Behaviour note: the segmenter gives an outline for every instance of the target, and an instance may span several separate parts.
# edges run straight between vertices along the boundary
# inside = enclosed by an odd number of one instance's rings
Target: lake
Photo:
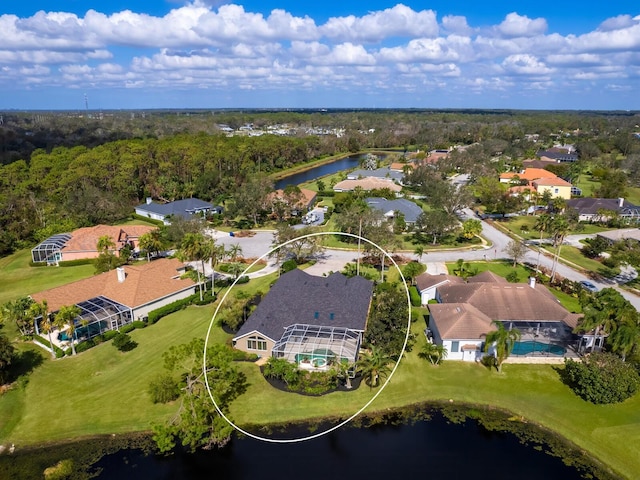
[[[305,171],[290,175],[275,182],[275,189],[283,189],[288,185],[298,185],[301,183],[312,181],[320,177],[336,173],[343,170],[352,169],[358,167],[361,159],[366,155],[364,154],[358,154],[356,155],[352,155],[333,162],[318,166]]]
[[[104,470],[97,478],[105,480],[147,479],[168,480],[217,478],[226,480],[243,479],[301,479],[308,480],[406,478],[460,479],[575,480],[582,478],[576,468],[565,466],[561,459],[544,453],[544,448],[523,445],[514,434],[489,431],[471,419],[459,424],[450,423],[440,414],[434,414],[429,421],[420,420],[411,425],[379,425],[367,428],[346,427],[316,439],[295,444],[271,444],[247,438],[234,438],[228,446],[220,450],[192,454],[180,453],[167,457],[146,456],[139,450],[128,450],[104,457],[95,466]]]

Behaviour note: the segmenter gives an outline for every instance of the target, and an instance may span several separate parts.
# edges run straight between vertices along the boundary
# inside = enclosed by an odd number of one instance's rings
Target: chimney
[[[621,208],[625,205],[624,204],[625,199],[623,198],[618,198],[618,207]]]
[[[151,204],[153,200],[152,201],[152,197],[146,197],[146,203],[147,205]]]
[[[529,278],[529,285],[531,288],[535,289],[536,282],[536,278],[532,276],[532,277]]]
[[[123,283],[125,281],[126,275],[124,267],[117,267],[116,269],[118,281],[119,283]]]

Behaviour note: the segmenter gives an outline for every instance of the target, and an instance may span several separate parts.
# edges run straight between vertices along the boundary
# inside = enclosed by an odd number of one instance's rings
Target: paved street
[[[488,261],[506,257],[504,251],[511,238],[485,221],[482,221],[482,235],[491,245],[474,249],[459,249],[431,251],[422,255],[421,262],[431,266],[429,273],[442,273],[442,262],[454,262],[459,259],[479,261],[484,260]],[[242,248],[242,255],[247,258],[260,257],[272,248],[273,236],[273,231],[256,231],[252,237],[231,237],[228,232],[210,231],[217,242],[228,247],[233,244],[239,244]],[[340,271],[346,263],[354,261],[356,257],[356,252],[343,250],[327,249],[324,256],[313,266],[307,270],[310,274],[319,275],[331,272]],[[595,281],[583,274],[561,263],[557,267],[558,274],[573,281],[589,280],[599,288],[613,287],[617,290],[640,311],[640,297],[621,289],[614,283],[607,283],[600,281]],[[554,259],[544,254],[538,254],[537,250],[528,247],[524,260],[533,264],[537,264],[539,258],[540,265],[550,269]],[[253,277],[262,276],[277,270],[277,267],[272,259],[267,259],[267,267],[251,275]],[[470,209],[465,209],[462,218],[477,218]],[[413,252],[406,253],[414,259]]]

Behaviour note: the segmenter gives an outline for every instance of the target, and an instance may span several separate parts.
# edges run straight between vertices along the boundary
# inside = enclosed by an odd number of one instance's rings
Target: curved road
[[[491,245],[484,248],[430,251],[421,256],[421,262],[454,262],[459,259],[480,261],[485,260],[493,260],[507,256],[504,252],[511,238],[486,222],[482,220],[482,235]],[[227,232],[212,231],[208,233],[214,237],[218,243],[227,247],[233,244],[239,244],[242,248],[242,255],[246,258],[260,257],[271,249],[273,238],[273,231],[264,231],[258,230],[253,237],[231,237]],[[324,257],[306,271],[311,274],[320,275],[333,271],[340,271],[346,263],[356,260],[356,252],[332,249],[326,249]],[[621,289],[614,283],[607,283],[600,281],[595,281],[583,274],[559,262],[556,272],[563,277],[574,281],[589,280],[600,288],[612,287],[618,291],[640,311],[640,297]],[[524,260],[536,265],[539,256],[541,266],[551,269],[554,260],[528,247]],[[268,265],[263,269],[250,275],[253,277],[262,276],[277,270],[274,260],[267,259]],[[471,209],[465,209],[461,216],[463,220],[467,218],[476,218]]]

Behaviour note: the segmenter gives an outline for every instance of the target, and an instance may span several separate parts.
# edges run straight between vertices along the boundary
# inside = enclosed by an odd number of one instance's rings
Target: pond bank
[[[515,435],[518,442],[530,450],[530,455],[538,455],[533,451],[543,451],[553,457],[560,458],[564,464],[575,468],[580,475],[589,475],[600,480],[611,480],[623,478],[563,438],[545,428],[503,410],[479,405],[443,402],[428,402],[400,408],[374,412],[361,416],[344,429],[370,430],[371,442],[380,443],[380,428],[414,426],[419,422],[442,419],[453,426],[439,425],[440,429],[450,430],[454,425],[477,424],[486,432],[504,432]],[[153,454],[154,448],[149,433],[104,436],[67,442],[59,442],[22,449],[13,454],[0,456],[0,478],[41,479],[45,469],[55,465],[62,460],[70,460],[74,467],[74,478],[91,478],[107,467],[96,468],[96,464],[103,464],[102,459],[120,452],[127,457],[135,450],[145,455]],[[323,430],[341,420],[324,418],[310,421],[258,427],[261,435],[270,438],[289,438],[293,435],[301,437]],[[469,432],[471,449],[473,432]],[[170,458],[159,463],[172,463]],[[139,478],[146,478],[141,470]],[[168,457],[157,457],[162,460]],[[176,452],[181,455],[186,452]],[[518,472],[512,472],[516,477]]]

